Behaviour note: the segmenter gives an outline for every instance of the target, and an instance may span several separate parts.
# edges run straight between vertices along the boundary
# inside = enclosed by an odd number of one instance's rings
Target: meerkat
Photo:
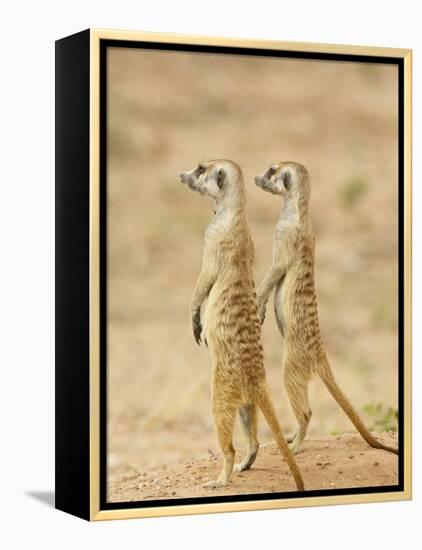
[[[398,454],[397,450],[382,444],[373,437],[335,380],[332,370],[325,351],[320,332],[314,277],[314,253],[315,241],[308,210],[310,194],[310,184],[308,172],[302,165],[292,162],[283,162],[271,166],[264,174],[255,177],[255,183],[264,190],[273,194],[282,196],[284,200],[281,216],[275,228],[272,265],[258,289],[257,296],[259,316],[262,324],[264,322],[267,302],[274,288],[274,306],[277,325],[284,340],[283,355],[283,365],[285,385],[292,408],[299,426],[292,436],[287,438],[291,449],[294,453],[298,451],[305,437],[311,417],[311,410],[308,399],[308,385],[312,374],[316,373],[322,380],[333,397],[342,408],[367,443],[373,447]]]
[[[247,452],[244,460],[235,467],[236,472],[249,469],[255,460],[259,445],[257,437],[257,408],[261,409],[273,433],[280,450],[287,462],[298,490],[305,490],[299,469],[284,437],[270,397],[265,375],[261,337],[261,327],[258,316],[253,270],[254,248],[247,221],[245,207],[246,203],[243,176],[240,168],[236,163],[226,160],[214,160],[201,163],[197,168],[181,174],[181,181],[191,189],[214,199],[216,206],[213,219],[205,231],[202,269],[193,294],[191,305],[192,328],[195,340],[199,345],[203,334],[210,352],[212,367],[212,406],[218,441],[224,456],[224,464],[220,476],[205,485],[210,488],[218,488],[226,485],[233,471],[235,452],[232,441],[235,418],[238,411],[247,441]],[[207,304],[201,321],[201,306],[207,298]]]

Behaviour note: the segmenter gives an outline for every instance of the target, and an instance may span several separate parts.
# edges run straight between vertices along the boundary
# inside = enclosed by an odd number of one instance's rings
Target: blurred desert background
[[[253,178],[275,161],[292,160],[303,163],[310,171],[312,183],[311,211],[316,237],[316,284],[322,333],[337,380],[371,428],[383,432],[396,430],[398,344],[397,339],[397,168],[397,67],[387,65],[218,55],[108,48],[108,460],[109,500],[127,500],[120,481],[145,475],[152,469],[164,478],[167,468],[220,454],[214,432],[210,396],[210,363],[207,348],[195,344],[190,325],[190,299],[201,266],[203,233],[214,212],[211,200],[191,192],[179,182],[179,174],[205,159],[224,158],[236,160],[243,169],[248,195],[248,216],[256,248],[255,277],[259,284],[271,262],[273,231],[282,206],[280,199],[253,186]],[[286,431],[294,430],[294,419],[284,390],[281,363],[283,347],[270,306],[262,333],[267,373],[278,415]],[[308,436],[337,436],[354,428],[318,379],[311,383],[310,396],[313,415]],[[271,442],[271,434],[261,417],[260,442]],[[237,428],[234,446],[242,453],[244,440]]]

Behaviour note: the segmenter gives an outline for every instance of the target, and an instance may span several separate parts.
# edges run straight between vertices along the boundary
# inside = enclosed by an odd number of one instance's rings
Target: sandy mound
[[[192,462],[188,462],[161,469],[152,469],[142,472],[134,470],[120,474],[116,472],[109,481],[108,500],[114,502],[224,495],[249,494],[294,491],[295,486],[287,467],[274,443],[262,445],[254,467],[249,471],[233,475],[227,488],[215,490],[206,489],[202,486],[207,480],[216,478],[221,468],[222,460],[220,456],[209,456]],[[361,487],[394,485],[398,483],[398,457],[391,453],[370,448],[357,434],[345,434],[334,437],[312,438],[306,441],[296,458],[302,473],[307,490]],[[384,443],[393,446],[397,446],[397,435],[390,433],[377,433],[377,438]]]

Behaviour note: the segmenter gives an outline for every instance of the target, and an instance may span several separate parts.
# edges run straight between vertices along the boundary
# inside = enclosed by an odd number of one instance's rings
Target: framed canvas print
[[[86,519],[95,520],[411,499],[411,50],[231,39],[90,29],[56,42],[56,508]]]

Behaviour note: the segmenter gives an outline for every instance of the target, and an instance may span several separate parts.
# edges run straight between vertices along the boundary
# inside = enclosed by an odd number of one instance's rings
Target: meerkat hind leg
[[[239,472],[250,469],[256,458],[258,451],[259,445],[257,437],[257,409],[256,405],[245,405],[239,409],[240,421],[247,440],[247,454],[241,462],[235,465],[234,470],[235,472]]]
[[[219,445],[224,455],[224,462],[222,470],[219,477],[204,484],[204,487],[211,488],[220,488],[226,485],[233,471],[235,452],[232,441],[235,416],[236,412],[236,408],[229,408],[223,404],[214,402],[214,417]]]
[[[281,300],[280,296],[283,282],[284,278],[277,283],[275,290],[274,297],[274,309],[275,317],[279,331],[284,339],[284,319],[283,310],[281,304]],[[297,429],[291,434],[285,436],[286,442],[290,444],[295,440],[298,434],[299,430]]]
[[[289,437],[290,448],[293,453],[297,453],[306,435],[312,412],[309,404],[308,395],[308,389],[309,377],[305,375],[293,364],[288,360],[285,365],[284,375],[286,388],[291,406],[298,422],[298,428],[291,439]]]
[[[295,430],[294,432],[290,434],[285,436],[286,442],[290,444],[291,443],[294,441],[298,434],[298,430]]]

